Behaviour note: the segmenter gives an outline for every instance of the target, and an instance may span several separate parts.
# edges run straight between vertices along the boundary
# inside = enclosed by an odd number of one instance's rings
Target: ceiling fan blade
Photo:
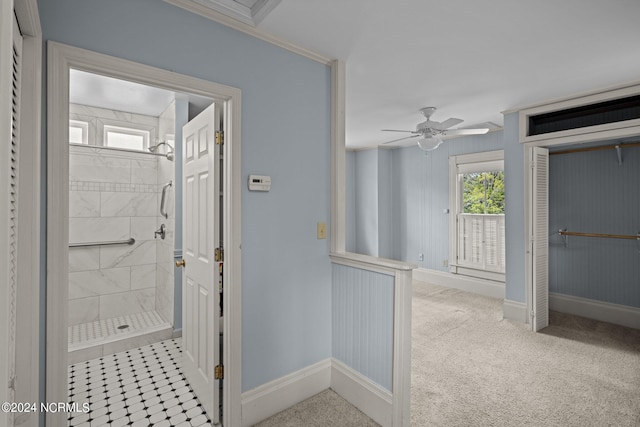
[[[446,130],[442,133],[447,136],[455,136],[474,135],[485,134],[490,130],[487,128],[480,128],[476,129],[458,129]]]
[[[397,142],[403,140],[418,137],[422,135],[413,135],[411,136],[405,137],[389,141],[382,143],[381,145],[389,144],[395,142]]]
[[[411,133],[415,133],[415,131],[401,130],[387,129],[383,129],[380,131],[389,132],[400,132]]]
[[[462,119],[454,118],[450,118],[442,122],[437,122],[429,120],[427,123],[427,127],[437,130],[442,131],[447,129],[458,124],[462,123],[463,121]]]

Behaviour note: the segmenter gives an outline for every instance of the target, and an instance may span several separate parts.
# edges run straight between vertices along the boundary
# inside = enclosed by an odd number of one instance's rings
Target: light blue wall
[[[416,264],[421,268],[448,271],[443,262],[449,261],[449,213],[444,213],[449,207],[449,157],[458,155],[503,149],[505,158],[506,198],[506,299],[525,303],[525,243],[524,220],[524,149],[518,141],[518,113],[505,116],[504,130],[476,136],[470,136],[448,140],[432,152],[423,152],[416,145],[391,150],[391,174],[380,173],[380,168],[387,163],[379,159],[379,153],[388,151],[375,149],[355,152],[355,176],[356,233],[358,241],[373,241],[377,237],[370,235],[362,236],[361,232],[384,235],[385,225],[379,223],[377,227],[361,225],[363,213],[368,215],[373,208],[365,203],[373,204],[373,197],[366,199],[359,192],[373,193],[374,185],[370,181],[373,172],[364,173],[360,169],[372,170],[377,166],[379,178],[387,181],[376,186],[384,192],[385,186],[390,185],[392,211],[390,216],[391,228],[391,258]],[[379,222],[387,221],[387,215],[378,216]],[[361,246],[356,246],[357,253],[366,253]],[[423,262],[418,259],[421,253],[424,258]],[[351,176],[348,171],[347,180]]]
[[[392,384],[394,276],[341,265],[333,264],[332,318],[332,356],[339,360],[391,392]]]
[[[378,226],[379,222],[378,215],[378,149],[374,149],[356,152],[355,164],[355,189],[356,243],[355,247],[357,253],[374,256],[378,256],[378,243],[379,235]]]
[[[525,174],[524,155],[524,146],[519,143],[518,130],[518,113],[511,113],[504,116],[504,153],[505,175],[505,219],[506,273],[505,298],[512,301],[526,303],[525,259],[526,255],[525,237],[526,233],[525,226],[525,207],[524,178]]]
[[[355,184],[355,165],[356,153],[352,151],[346,151],[346,180],[345,203],[346,228],[345,245],[346,252],[356,252],[356,217],[355,194],[356,189]]]
[[[388,149],[378,149],[378,256],[382,258],[393,258],[393,244],[395,234],[393,228],[394,223],[393,218],[392,187],[393,189],[392,160],[392,150]]]
[[[356,152],[356,167],[372,169],[372,164],[378,166],[378,187],[379,192],[378,209],[378,228],[380,255],[386,257],[417,264],[423,268],[448,271],[442,262],[449,259],[449,214],[443,211],[449,208],[449,156],[476,152],[497,150],[503,148],[502,132],[493,132],[486,135],[461,138],[447,141],[435,151],[425,153],[416,146],[407,147],[390,150],[385,149],[361,151]],[[362,229],[358,223],[362,218],[357,214],[356,225],[359,234]],[[360,191],[361,181],[356,181],[356,193]],[[424,254],[424,261],[419,261],[419,253]],[[356,206],[363,200],[356,197]],[[370,154],[377,152],[377,159]],[[361,207],[356,211],[360,212],[365,209]]]
[[[244,184],[242,198],[242,331],[242,391],[248,390],[331,356],[331,267],[328,256],[329,241],[316,239],[316,222],[328,222],[330,205],[330,68],[157,0],[48,0],[39,2],[44,40],[52,40],[242,89],[242,180],[250,173],[272,176],[272,190],[267,193],[249,193]]]
[[[577,232],[634,235],[640,231],[640,147],[623,148],[623,163],[619,166],[615,150],[583,152],[550,156],[549,180],[550,184],[549,195],[549,290],[553,292],[640,308],[640,245],[634,240],[624,240],[567,236],[567,248],[557,232],[561,228]]]

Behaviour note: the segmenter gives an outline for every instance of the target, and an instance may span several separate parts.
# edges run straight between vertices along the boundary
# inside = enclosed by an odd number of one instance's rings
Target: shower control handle
[[[180,267],[185,267],[186,265],[186,263],[184,259],[179,260],[181,261],[176,261],[175,265],[179,268]]]

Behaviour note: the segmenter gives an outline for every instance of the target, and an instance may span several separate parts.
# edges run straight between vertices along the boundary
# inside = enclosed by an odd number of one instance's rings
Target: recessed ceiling
[[[279,4],[281,0],[185,0],[189,2],[197,3],[208,8],[244,23],[255,27]]]
[[[487,122],[503,123],[502,111],[517,107],[604,88],[640,79],[639,24],[640,0],[549,0],[533,1],[495,0],[488,2],[473,0],[428,1],[342,0],[307,1],[285,0],[258,25],[260,30],[328,57],[344,60],[346,64],[346,146],[353,148],[375,146],[387,140],[389,135],[379,131],[384,128],[412,130],[421,119],[418,109],[429,106],[439,107],[432,119],[441,121],[449,117],[457,117],[465,120],[461,127]]]
[[[199,111],[211,104],[214,100],[190,94],[182,94],[154,87],[77,70],[70,69],[70,88],[69,99],[71,103],[157,117],[165,110],[174,99],[179,98],[186,99],[191,105],[195,111]]]

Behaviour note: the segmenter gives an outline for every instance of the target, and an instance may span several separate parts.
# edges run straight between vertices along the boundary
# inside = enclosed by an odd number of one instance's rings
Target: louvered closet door
[[[9,358],[8,373],[11,382],[15,377],[15,353],[16,331],[16,303],[17,269],[18,191],[18,163],[20,137],[19,132],[19,122],[21,82],[22,40],[18,25],[14,16],[13,33],[12,72],[11,101],[11,143],[9,149],[9,160],[10,164],[8,185],[9,185],[9,272],[9,335],[8,350]],[[9,392],[12,399],[15,391],[11,386]]]
[[[532,294],[533,308],[532,329],[537,332],[549,325],[548,243],[548,180],[549,172],[548,149],[533,146],[532,153],[533,166],[532,171],[532,207],[533,211],[532,226],[533,247],[532,256]]]

